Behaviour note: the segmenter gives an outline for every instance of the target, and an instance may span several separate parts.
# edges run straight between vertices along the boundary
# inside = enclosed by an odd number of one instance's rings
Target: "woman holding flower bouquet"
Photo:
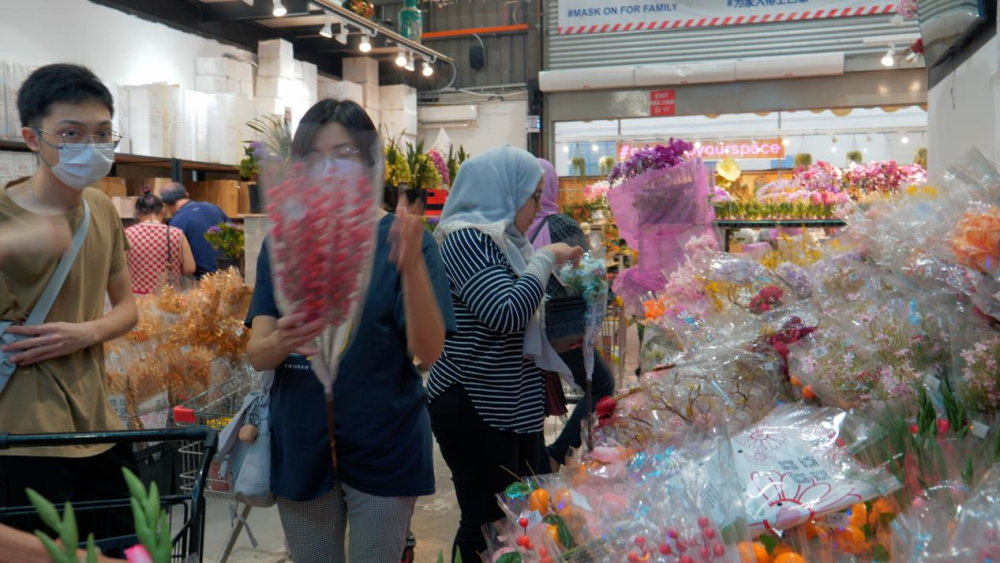
[[[253,298],[247,321],[253,329],[247,352],[252,365],[259,370],[276,369],[270,410],[272,444],[271,491],[277,496],[280,518],[295,563],[345,563],[349,527],[350,562],[396,563],[400,562],[417,497],[435,493],[430,425],[422,379],[413,364],[413,355],[430,364],[441,355],[446,333],[455,329],[445,270],[436,244],[420,223],[401,207],[397,216],[382,212],[367,299],[351,342],[340,361],[334,393],[338,472],[333,472],[323,387],[314,375],[307,357],[317,352],[310,346],[325,329],[323,321],[305,322],[304,315],[281,316],[276,305],[267,243],[260,254]],[[323,100],[305,114],[292,143],[292,156],[320,169],[328,166],[373,165],[380,152],[372,149],[378,138],[373,122],[358,104],[348,101]]]
[[[535,249],[541,249],[554,242],[563,242],[573,246],[588,247],[587,238],[577,222],[569,216],[561,214],[558,203],[559,183],[558,175],[552,164],[543,159],[537,159],[545,172],[544,185],[541,197],[541,210],[528,233],[529,239]],[[579,448],[582,444],[582,425],[588,412],[587,401],[582,401],[575,406],[564,428],[553,444],[543,450],[542,463],[549,462],[553,470],[564,464],[570,449]],[[595,361],[592,377],[592,394],[589,398],[592,408],[600,399],[614,394],[615,386],[610,371],[598,352],[594,350]],[[583,390],[588,386],[582,346],[559,354],[561,358],[570,369],[575,383]],[[549,298],[565,297],[570,295],[561,282],[553,276],[546,287],[546,293]],[[540,445],[544,447],[544,435]]]
[[[450,193],[434,237],[440,242],[458,325],[457,333],[448,337],[442,357],[432,368],[429,384],[431,420],[435,435],[452,475],[462,516],[454,547],[465,561],[478,561],[486,546],[481,526],[504,517],[495,499],[513,480],[511,473],[524,476],[538,469],[538,437],[545,417],[543,371],[571,373],[545,338],[537,313],[555,265],[581,258],[583,249],[562,243],[548,245],[535,252],[526,236],[540,208],[544,173],[534,155],[506,145],[465,161]]]

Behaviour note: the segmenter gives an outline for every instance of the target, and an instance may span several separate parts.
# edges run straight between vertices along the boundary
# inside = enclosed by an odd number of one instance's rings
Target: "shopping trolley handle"
[[[206,448],[216,449],[218,441],[217,431],[205,426],[187,426],[189,427],[148,430],[69,433],[21,434],[0,433],[0,451],[25,447],[46,447],[78,445],[175,441],[203,441]]]

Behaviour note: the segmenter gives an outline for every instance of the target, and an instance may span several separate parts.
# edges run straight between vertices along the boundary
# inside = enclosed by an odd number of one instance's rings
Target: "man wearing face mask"
[[[110,200],[91,185],[110,171],[120,136],[112,130],[113,101],[110,92],[91,71],[78,65],[58,64],[39,68],[26,80],[17,97],[24,141],[38,157],[37,172],[30,178],[13,182],[0,191],[0,229],[11,229],[41,221],[62,222],[81,242],[79,249],[52,301],[43,297],[58,269],[60,253],[16,254],[0,263],[0,330],[6,333],[1,355],[12,375],[0,378],[0,431],[13,434],[118,430],[124,428],[109,401],[105,383],[103,343],[127,333],[137,322],[138,313],[131,289],[125,253],[126,240],[121,222]],[[129,496],[120,467],[136,468],[130,444],[113,447],[109,445],[29,448],[0,451],[0,506],[15,507],[29,504],[24,489],[30,486],[53,502],[99,500]],[[126,513],[112,522],[101,522],[92,527],[81,521],[81,538],[91,531],[104,538],[128,526]],[[33,530],[39,523],[18,518],[4,524]],[[48,314],[41,319],[31,318],[33,309],[48,301]],[[110,297],[112,309],[105,315],[105,295]]]
[[[209,202],[192,202],[184,186],[178,183],[173,183],[163,187],[160,196],[167,209],[174,215],[168,225],[183,231],[191,247],[196,265],[195,278],[200,279],[205,275],[217,271],[216,258],[222,255],[205,240],[205,234],[211,227],[231,221],[221,208]]]

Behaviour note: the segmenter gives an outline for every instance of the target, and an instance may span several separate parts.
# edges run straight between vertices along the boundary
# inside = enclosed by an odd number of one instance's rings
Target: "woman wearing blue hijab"
[[[463,561],[478,561],[486,546],[481,526],[504,517],[495,499],[513,480],[509,471],[524,476],[539,468],[538,439],[544,420],[543,370],[571,374],[544,336],[538,312],[550,276],[556,265],[580,258],[583,249],[558,243],[534,251],[526,235],[540,208],[543,170],[533,155],[506,145],[464,162],[450,194],[434,236],[441,245],[458,330],[447,337],[444,352],[431,371],[429,389],[432,428],[448,466],[452,471],[461,517],[454,549],[461,552]]]

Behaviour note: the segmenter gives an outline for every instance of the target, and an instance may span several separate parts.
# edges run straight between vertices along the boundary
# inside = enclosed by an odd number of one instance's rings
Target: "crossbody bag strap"
[[[91,211],[88,203],[84,201],[84,215],[82,223],[77,229],[74,235],[71,246],[60,260],[54,273],[43,293],[35,305],[24,324],[28,326],[36,326],[44,323],[51,309],[63,286],[88,234],[91,216]]]
[[[543,221],[536,229],[533,235],[530,238],[528,243],[533,244],[539,235],[542,229],[548,224],[549,220],[552,216],[551,215],[546,217]]]

